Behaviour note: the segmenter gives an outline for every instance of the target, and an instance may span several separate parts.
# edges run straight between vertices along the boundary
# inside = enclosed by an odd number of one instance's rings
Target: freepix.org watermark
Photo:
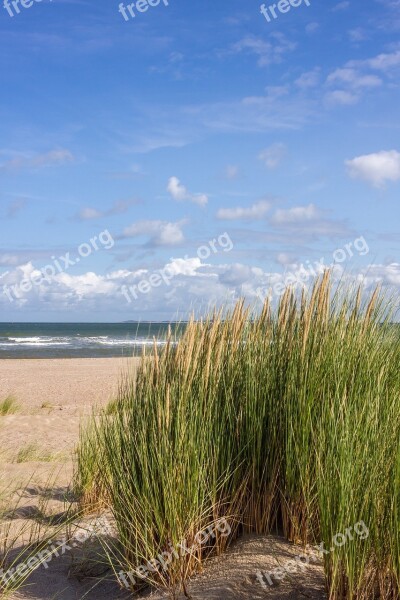
[[[141,579],[148,578],[150,573],[154,573],[162,571],[167,572],[171,563],[176,560],[188,554],[193,554],[211,539],[215,538],[218,532],[223,537],[228,537],[231,532],[231,527],[225,518],[221,518],[206,529],[199,532],[195,535],[193,546],[188,546],[186,540],[183,540],[175,546],[170,544],[168,550],[160,553],[157,557],[152,559],[136,568],[128,572],[120,571],[118,574],[118,579],[125,588],[129,589],[136,584],[135,576]]]
[[[364,256],[370,252],[369,246],[365,238],[362,236],[348,243],[342,248],[337,248],[332,254],[332,260],[328,263],[325,262],[325,258],[321,257],[318,261],[302,263],[299,268],[288,272],[282,276],[282,280],[276,283],[272,287],[257,287],[256,294],[263,304],[267,298],[272,299],[273,296],[282,296],[288,287],[294,288],[301,287],[306,287],[312,279],[322,275],[326,269],[331,269],[338,265],[340,265],[354,257],[355,255]]]
[[[310,0],[279,0],[279,2],[275,4],[268,6],[264,3],[260,6],[260,11],[267,21],[270,22],[274,19],[278,19],[279,13],[284,14],[289,12],[293,8],[297,8],[304,3],[307,7],[311,6]]]
[[[179,273],[174,266],[172,257],[171,264],[168,264],[162,269],[155,271],[147,277],[142,279],[136,284],[129,287],[125,285],[120,288],[128,303],[132,303],[132,299],[137,299],[139,294],[148,294],[152,288],[158,287],[163,283],[169,286],[173,278]],[[197,250],[197,257],[201,260],[207,260],[213,254],[217,254],[221,249],[224,253],[231,251],[233,247],[233,243],[228,233],[224,232],[219,237],[209,241],[207,244],[200,246]],[[188,260],[189,256],[185,255],[184,260]]]
[[[147,12],[150,7],[156,7],[160,5],[160,3],[165,6],[169,6],[168,0],[138,0],[132,3],[125,6],[123,2],[120,3],[118,9],[125,21],[136,18],[137,13],[138,14]]]
[[[10,302],[21,299],[24,294],[29,292],[33,289],[33,285],[39,286],[44,282],[51,284],[52,279],[57,275],[68,270],[72,266],[80,262],[81,258],[87,258],[93,251],[97,251],[102,248],[107,250],[112,248],[115,243],[113,238],[108,230],[104,230],[97,236],[92,237],[89,243],[85,242],[80,245],[77,250],[79,256],[72,259],[70,252],[58,257],[52,256],[52,263],[32,272],[29,277],[25,277],[17,284],[9,286],[4,284],[3,289],[3,293],[8,298]]]
[[[14,10],[16,14],[20,14],[21,10],[20,11],[20,6],[25,9],[32,7],[35,2],[39,3],[43,0],[3,0],[3,6],[7,11],[10,17],[14,17]]]
[[[50,539],[47,544],[47,548],[45,548],[18,565],[10,568],[6,571],[0,568],[0,585],[5,589],[14,582],[26,577],[42,565],[46,570],[54,557],[59,557],[63,555],[89,540],[101,536],[110,535],[114,532],[107,518],[103,516],[97,519],[86,529],[81,529],[69,539],[65,537],[61,539],[54,541]]]
[[[313,561],[318,563],[323,556],[335,551],[338,548],[342,547],[349,541],[354,541],[354,533],[362,540],[369,538],[369,529],[363,521],[359,521],[353,526],[347,527],[343,533],[340,532],[333,536],[330,548],[325,548],[324,542],[311,547],[307,546],[305,552],[298,555],[271,571],[262,572],[258,570],[256,577],[258,581],[264,589],[268,589],[267,584],[271,587],[278,581],[281,581],[287,577],[292,576],[302,570],[304,571],[310,564]]]

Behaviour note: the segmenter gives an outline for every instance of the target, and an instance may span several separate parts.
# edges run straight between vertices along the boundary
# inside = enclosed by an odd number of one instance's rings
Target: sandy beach
[[[17,413],[0,417],[1,477],[4,485],[11,484],[20,488],[22,499],[15,526],[35,518],[35,512],[44,494],[51,493],[47,509],[54,513],[63,512],[64,496],[70,487],[73,473],[73,452],[78,439],[79,426],[91,413],[94,407],[103,406],[116,396],[120,374],[136,368],[137,359],[96,359],[0,360],[0,399],[13,395],[18,403]],[[287,560],[301,550],[277,537],[254,537],[241,539],[224,557],[212,559],[208,567],[189,586],[194,598],[204,598],[205,594],[214,600],[248,598],[280,598],[294,599],[303,597],[305,588],[312,598],[323,598],[323,574],[319,565],[311,565],[307,571],[298,573],[294,587],[288,579],[277,588],[264,589],[257,581],[255,574],[258,569],[265,570],[276,568],[279,560]],[[13,600],[78,600],[84,596],[90,600],[106,600],[130,597],[113,582],[103,581],[92,590],[94,584],[93,577],[74,577],[72,566],[85,559],[73,553],[53,560],[49,569],[38,568],[29,580],[30,585],[9,597]],[[160,600],[169,596],[160,592],[152,592],[151,597]],[[23,449],[31,448],[24,459]]]
[[[36,444],[38,453],[43,449],[53,460],[48,462],[70,461],[72,452],[77,441],[80,422],[90,415],[95,406],[103,406],[116,396],[120,376],[137,365],[137,359],[120,359],[84,358],[80,359],[46,359],[6,360],[0,361],[0,401],[10,395],[14,397],[18,405],[17,413],[0,417],[0,446],[4,461],[11,462],[19,451],[28,445]]]

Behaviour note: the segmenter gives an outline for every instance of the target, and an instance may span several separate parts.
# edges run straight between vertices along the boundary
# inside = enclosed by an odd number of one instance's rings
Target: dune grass
[[[65,459],[65,455],[61,452],[52,452],[48,451],[40,447],[37,443],[33,442],[25,445],[19,449],[15,457],[14,462],[18,463],[33,462],[51,462]]]
[[[112,511],[118,527],[118,544],[108,550],[116,570],[133,570],[184,540],[190,545],[196,533],[224,516],[232,525],[231,539],[244,532],[267,533],[281,531],[287,539],[304,545],[323,542],[330,549],[334,538],[362,521],[369,536],[347,535],[346,543],[323,556],[329,600],[399,599],[400,595],[400,370],[400,328],[392,324],[394,307],[376,290],[367,299],[360,289],[332,289],[330,273],[326,272],[309,292],[299,297],[287,289],[275,311],[266,303],[261,313],[255,316],[240,301],[231,314],[214,314],[202,322],[190,321],[178,344],[169,343],[161,351],[155,343],[152,356],[144,356],[135,381],[128,377],[121,385],[117,403],[82,431],[75,485],[86,508],[104,502]],[[207,545],[170,563],[168,570],[148,569],[136,581],[167,587],[175,593],[199,567],[208,553],[224,551],[227,538],[217,537]]]
[[[0,416],[3,416],[11,414],[15,414],[19,409],[19,405],[15,397],[11,395],[8,395],[4,400],[0,401]]]

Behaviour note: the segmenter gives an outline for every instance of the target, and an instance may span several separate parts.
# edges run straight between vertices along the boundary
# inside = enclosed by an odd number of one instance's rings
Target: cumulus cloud
[[[259,155],[259,159],[264,162],[266,167],[271,170],[276,169],[282,162],[286,155],[286,146],[282,143],[276,143],[264,149]]]
[[[383,151],[366,155],[359,156],[345,162],[348,172],[351,177],[361,179],[371,184],[376,187],[384,187],[387,182],[395,182],[400,180],[400,153],[394,149],[390,151]]]
[[[369,59],[355,60],[348,61],[343,67],[336,69],[328,75],[325,85],[333,90],[327,92],[325,99],[328,104],[337,104],[348,105],[355,104],[367,92],[383,85],[386,78],[391,76],[391,71],[396,68],[400,67],[400,50],[392,53],[382,54]],[[361,31],[355,31],[352,36],[361,36]]]
[[[20,257],[18,255],[9,253],[0,253],[0,266],[17,266],[21,261]]]
[[[224,208],[219,209],[217,213],[217,218],[223,220],[249,220],[260,219],[264,217],[271,208],[271,203],[267,201],[262,200],[248,207],[244,207]]]
[[[111,272],[105,276],[92,272],[81,274],[59,273],[49,282],[43,281],[39,284],[34,284],[29,292],[21,295],[20,299],[14,298],[12,305],[14,310],[37,310],[47,314],[51,311],[74,309],[79,310],[79,314],[103,310],[108,314],[115,313],[121,315],[126,308],[126,314],[157,317],[172,320],[177,314],[187,317],[192,311],[196,314],[207,312],[214,305],[230,305],[243,295],[251,305],[263,299],[276,283],[286,284],[288,280],[288,271],[301,267],[298,263],[290,264],[287,256],[282,256],[280,261],[284,268],[270,271],[240,263],[210,265],[197,258],[186,258],[170,259],[167,265],[159,264],[159,270],[168,267],[170,275],[169,282],[156,286],[149,286],[148,293],[138,293],[136,300],[132,294],[130,304],[122,290],[136,285],[136,294],[138,284],[143,280],[149,281],[152,274],[160,271],[141,268],[136,270],[122,269]],[[379,283],[390,288],[400,288],[400,263],[367,265],[354,275],[348,274],[338,265],[334,273],[338,280],[345,278],[348,282],[363,281],[367,291]],[[7,274],[2,281],[9,286],[20,283],[26,277],[31,278],[39,273],[30,262]],[[4,293],[0,293],[0,306],[9,308],[11,303]],[[327,254],[321,268],[331,263],[333,257]],[[313,277],[310,273],[306,286],[312,285]],[[274,302],[279,298],[274,296]]]
[[[167,190],[175,201],[188,201],[197,204],[201,206],[205,206],[208,202],[208,196],[205,194],[194,194],[190,193],[177,177],[174,176],[169,179],[168,183]]]
[[[363,270],[361,276],[366,286],[373,287],[378,284],[399,290],[400,286],[400,263],[393,263],[387,264],[373,264],[364,269]]]
[[[382,53],[370,59],[350,61],[348,66],[363,66],[368,67],[375,70],[386,72],[395,68],[400,67],[400,50],[390,53]]]
[[[355,234],[348,226],[347,221],[330,218],[326,211],[321,210],[312,203],[308,205],[276,210],[270,219],[271,225],[277,227],[281,233],[286,235],[288,240],[295,234],[297,239],[301,239],[310,241],[326,237],[332,239],[342,238]]]
[[[361,97],[362,92],[366,90],[375,88],[380,86],[384,83],[381,78],[374,74],[365,74],[356,69],[346,65],[345,67],[336,69],[328,75],[326,82],[328,87],[336,87],[340,86],[341,89],[335,89],[328,92],[325,96],[325,102],[329,105],[352,105],[358,102]]]
[[[325,96],[325,100],[326,104],[334,106],[337,105],[352,105],[356,104],[359,100],[359,96],[355,93],[344,90],[335,90],[331,92],[328,92]]]
[[[18,155],[0,165],[0,170],[5,171],[16,171],[26,169],[36,169],[44,167],[61,165],[69,162],[73,162],[75,159],[72,153],[66,149],[56,149],[44,154],[30,155]]]
[[[91,272],[78,275],[63,273],[59,273],[49,282],[44,281],[33,285],[29,292],[20,294],[20,299],[16,298],[9,286],[13,299],[13,309],[37,309],[43,311],[56,311],[60,309],[78,309],[80,314],[84,311],[117,311],[119,315],[124,306],[131,315],[136,310],[141,317],[146,314],[163,316],[167,319],[172,319],[179,313],[188,316],[192,312],[208,312],[211,306],[223,304],[228,305],[238,299],[245,283],[248,287],[250,296],[255,296],[257,277],[262,273],[261,269],[239,264],[229,265],[225,264],[211,265],[204,262],[198,257],[186,258],[171,258],[167,264],[160,264],[158,271],[144,268],[133,271],[126,269],[117,270],[104,276]],[[167,269],[173,276],[168,278],[168,282],[158,286],[149,286],[149,293],[138,295],[136,300],[131,293],[131,302],[127,304],[126,290],[144,280],[148,281],[152,274],[158,273],[160,269]],[[23,279],[35,277],[39,272],[29,263],[4,276],[4,282],[7,286],[18,285]],[[0,305],[10,306],[10,302],[6,294],[0,293]]]
[[[282,225],[292,225],[306,222],[315,220],[320,217],[320,213],[314,204],[310,204],[306,206],[300,206],[287,209],[278,209],[274,214],[271,220],[273,224]]]
[[[365,75],[361,74],[353,68],[346,67],[337,69],[330,74],[327,79],[327,82],[331,84],[339,82],[340,83],[346,83],[350,85],[354,88],[378,87],[382,84],[382,80],[378,76],[374,75]]]
[[[149,236],[150,238],[150,244],[158,246],[172,246],[180,244],[184,241],[184,235],[181,228],[184,222],[169,222],[158,220],[144,220],[135,223],[123,230],[123,237],[128,238],[132,237]]]
[[[295,85],[301,89],[304,90],[318,86],[319,81],[320,69],[318,68],[313,69],[313,70],[302,73],[299,78],[294,81]]]

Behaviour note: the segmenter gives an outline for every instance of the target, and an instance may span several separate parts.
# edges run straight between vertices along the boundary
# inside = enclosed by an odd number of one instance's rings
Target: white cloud
[[[366,74],[361,72],[353,67],[348,63],[345,67],[336,69],[328,75],[326,82],[327,86],[339,86],[345,89],[337,89],[327,92],[325,96],[325,102],[329,105],[354,105],[360,100],[362,92],[369,89],[377,88],[383,84],[382,79],[374,74]]]
[[[301,206],[295,207],[288,209],[278,209],[274,214],[271,220],[273,224],[282,225],[290,225],[297,224],[318,219],[320,217],[320,213],[314,204],[310,204],[306,206]]]
[[[319,82],[319,77],[320,69],[316,68],[311,71],[305,72],[294,82],[296,86],[303,90],[317,86]]]
[[[268,169],[272,170],[278,167],[286,156],[286,146],[281,143],[277,143],[272,145],[265,149],[260,153],[258,158],[263,161],[265,165]]]
[[[207,313],[213,305],[231,305],[242,295],[253,305],[261,291],[264,297],[275,283],[287,282],[288,269],[300,267],[298,263],[291,264],[289,256],[281,254],[279,262],[287,268],[270,271],[242,263],[210,265],[197,258],[173,258],[168,263],[169,272],[174,274],[167,285],[149,286],[148,294],[137,293],[137,286],[141,280],[149,281],[150,276],[167,266],[161,262],[156,269],[142,268],[134,271],[122,269],[111,272],[105,276],[90,272],[78,275],[63,273],[57,274],[49,283],[43,282],[33,285],[31,290],[11,303],[4,293],[0,293],[0,307],[23,312],[27,309],[48,315],[52,311],[79,311],[79,315],[92,315],[94,311],[102,311],[106,314],[125,315],[152,318],[173,319],[178,315],[186,318],[192,311],[197,315]],[[345,274],[339,266],[335,273],[338,279],[344,279],[350,283],[357,280],[363,281],[368,291],[378,283],[400,289],[400,263],[366,265],[355,275]],[[4,283],[9,286],[20,283],[26,277],[30,278],[39,273],[30,262],[4,277]],[[129,305],[121,286],[136,286],[137,300],[132,296]],[[332,253],[326,253],[323,265],[332,263]],[[310,275],[307,286],[312,284],[314,278]]]
[[[92,272],[89,272],[81,275],[71,275],[67,273],[60,273],[57,277],[56,283],[60,284],[71,291],[80,298],[89,297],[100,294],[106,294],[112,291],[113,287],[112,283],[105,277]]]
[[[194,194],[190,193],[177,177],[174,176],[169,179],[167,190],[171,195],[174,200],[179,201],[188,201],[199,205],[200,206],[205,206],[208,202],[208,196],[204,194]]]
[[[342,68],[338,68],[329,74],[326,81],[327,87],[336,88],[326,94],[325,99],[328,104],[350,105],[354,104],[360,100],[363,94],[369,91],[389,83],[386,79],[394,76],[391,71],[400,67],[400,50],[392,53],[381,54],[375,57],[368,59],[348,61]],[[352,36],[358,36],[358,40],[361,35],[361,31],[355,31]]]
[[[380,264],[373,264],[364,269],[363,268],[362,276],[366,286],[373,287],[379,284],[393,288],[393,287],[400,288],[400,263],[394,262],[386,265]]]
[[[383,71],[387,71],[393,68],[400,67],[400,50],[392,53],[383,53],[371,59],[364,61],[355,61],[355,63],[363,65],[368,66],[373,69]]]
[[[198,270],[205,265],[203,265],[200,258],[197,257],[193,258],[177,258],[171,259],[171,262],[167,263],[166,267],[170,269],[175,275],[183,275],[189,277],[194,277],[199,274]]]
[[[102,212],[96,209],[88,207],[81,209],[77,215],[80,220],[88,220],[95,219],[99,218],[103,216]]]
[[[69,162],[73,162],[75,159],[72,153],[66,149],[57,149],[41,155],[18,155],[11,159],[0,165],[0,170],[9,171],[25,169],[35,169],[48,166],[61,165]]]
[[[75,216],[76,219],[82,221],[88,220],[92,220],[124,213],[128,211],[131,206],[139,202],[135,199],[131,199],[133,200],[119,201],[115,202],[110,209],[102,211],[92,207],[85,207],[80,210]]]
[[[307,33],[313,33],[318,30],[320,26],[319,25],[317,22],[308,23],[305,29]]]
[[[362,28],[359,27],[348,31],[348,33],[350,41],[354,42],[358,42],[363,41],[367,39],[367,35],[365,33],[362,29]]]
[[[348,9],[350,5],[350,2],[347,0],[343,0],[345,1],[340,2],[333,7],[332,10],[334,12]]]
[[[270,36],[276,43],[268,42],[260,38],[253,35],[249,35],[243,38],[233,45],[232,50],[238,53],[245,52],[254,54],[258,57],[257,64],[261,67],[276,63],[280,63],[286,56],[289,51],[293,51],[296,47],[295,43],[291,42],[281,33],[276,32]]]
[[[21,261],[20,257],[17,255],[9,253],[0,253],[0,266],[17,266]]]
[[[123,237],[130,238],[128,237],[150,236],[150,243],[154,245],[159,245],[172,246],[180,244],[184,241],[184,236],[181,227],[184,222],[167,222],[159,220],[144,220],[133,224],[123,230]]]
[[[395,182],[400,180],[400,153],[395,150],[383,151],[366,155],[359,156],[345,162],[351,177],[361,179],[370,183],[376,187],[383,187],[386,182]]]
[[[325,102],[329,105],[353,105],[357,103],[359,99],[358,95],[348,91],[342,90],[334,90],[336,91],[328,92],[325,96]]]
[[[290,238],[296,231],[296,240],[301,237],[305,240],[319,239],[325,237],[335,239],[354,234],[349,228],[346,221],[333,219],[327,216],[326,212],[318,208],[312,203],[307,205],[294,207],[287,209],[278,209],[272,216],[270,220],[271,224],[277,226],[281,232],[286,232]]]
[[[245,220],[260,219],[264,217],[271,208],[271,203],[267,201],[260,201],[248,207],[222,208],[218,210],[217,214],[217,218],[223,220],[238,220],[242,219]]]
[[[374,75],[363,75],[358,72],[354,69],[347,67],[337,69],[328,76],[327,81],[329,83],[346,83],[350,85],[354,89],[360,88],[375,87],[379,87],[383,82],[378,76]]]

